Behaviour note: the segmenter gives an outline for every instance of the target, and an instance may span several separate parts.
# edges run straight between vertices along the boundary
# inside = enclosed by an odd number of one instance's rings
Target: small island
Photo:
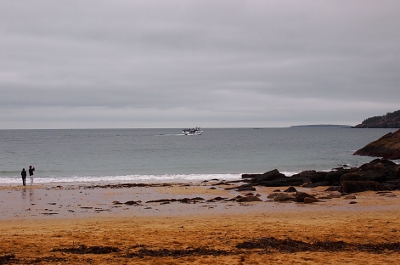
[[[327,124],[312,124],[310,125],[299,125],[291,126],[291,128],[295,128],[310,127],[312,128],[317,127],[326,127],[328,128],[332,127],[347,128],[351,128],[351,126],[349,125],[343,125]]]

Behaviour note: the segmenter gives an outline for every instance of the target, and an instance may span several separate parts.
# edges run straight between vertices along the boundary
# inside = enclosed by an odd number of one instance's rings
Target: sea
[[[276,169],[288,176],[307,170],[315,170],[324,171],[343,166],[357,167],[374,159],[370,157],[354,156],[353,153],[367,144],[396,129],[366,129],[341,126],[301,126],[282,128],[202,128],[203,135],[182,135],[182,128],[140,129],[46,129],[24,130],[0,130],[0,186],[22,185],[20,173],[24,167],[27,171],[30,165],[36,167],[34,184],[93,184],[198,182],[215,179],[228,181],[239,180],[243,173],[261,173]]]

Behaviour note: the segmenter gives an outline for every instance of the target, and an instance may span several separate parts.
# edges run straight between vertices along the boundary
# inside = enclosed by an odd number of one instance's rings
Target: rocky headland
[[[390,159],[395,160],[400,159],[400,129],[393,133],[391,132],[383,136],[377,140],[370,143],[355,152],[354,155],[369,156],[381,157],[385,159]]]
[[[357,128],[400,128],[400,110],[399,110],[380,116],[376,116],[365,119],[362,123],[355,126]]]

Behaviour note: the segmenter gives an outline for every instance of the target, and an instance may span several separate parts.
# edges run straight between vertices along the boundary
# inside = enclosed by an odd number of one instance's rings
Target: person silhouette
[[[22,181],[24,186],[26,185],[26,179],[27,171],[26,173],[25,168],[23,168],[21,172]]]
[[[29,174],[31,182],[31,186],[33,183],[34,177],[34,173],[33,172],[35,171],[35,167],[31,166],[29,166]]]

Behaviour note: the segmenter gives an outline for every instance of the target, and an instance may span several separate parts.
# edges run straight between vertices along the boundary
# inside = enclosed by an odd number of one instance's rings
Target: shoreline
[[[293,211],[303,212],[312,211],[375,211],[400,210],[400,191],[381,192],[369,191],[354,193],[347,197],[336,191],[330,191],[324,186],[309,188],[296,187],[297,191],[312,195],[319,200],[311,204],[275,201],[268,196],[275,193],[295,194],[283,191],[288,187],[267,187],[257,186],[255,191],[233,189],[241,185],[242,181],[222,182],[216,180],[197,183],[126,183],[93,185],[89,184],[45,185],[21,186],[0,186],[0,202],[3,206],[0,210],[0,220],[39,219],[47,218],[58,219],[69,218],[73,219],[98,217],[131,216],[139,217],[192,215],[235,214],[239,213],[254,214],[265,212],[277,212],[281,213]],[[245,196],[256,197],[257,201],[241,201],[237,199]]]
[[[312,194],[321,199],[317,202],[308,204],[292,202],[275,202],[267,197],[277,189],[283,192],[286,188],[256,187],[256,191],[237,191],[231,188],[237,184],[222,184],[216,181],[194,184],[181,183],[153,184],[146,185],[134,183],[124,186],[120,184],[108,185],[51,185],[0,187],[0,232],[2,236],[0,243],[0,261],[6,261],[10,264],[170,264],[282,264],[294,263],[321,264],[329,260],[333,264],[395,264],[400,257],[400,234],[400,191],[384,192],[369,191],[351,194],[355,197],[337,196],[336,192],[326,191],[327,187],[307,188],[296,187],[300,191]],[[261,199],[257,202],[239,202],[233,199],[251,194]],[[266,246],[266,240],[274,243]],[[241,248],[242,245],[254,247]],[[326,195],[335,195],[329,199]]]

